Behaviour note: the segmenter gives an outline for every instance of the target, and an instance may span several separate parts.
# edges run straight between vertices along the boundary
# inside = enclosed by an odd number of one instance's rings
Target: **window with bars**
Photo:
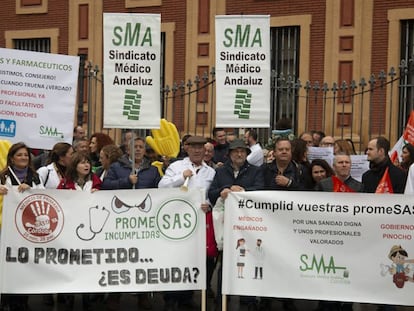
[[[285,27],[274,27],[270,29],[271,39],[271,69],[273,73],[272,77],[271,94],[271,128],[275,130],[277,121],[282,118],[288,118],[292,120],[292,124],[295,129],[295,121],[297,114],[297,97],[295,93],[295,89],[292,84],[298,79],[299,71],[300,30],[300,26],[287,26]]]
[[[414,20],[403,20],[401,23],[401,53],[400,57],[401,71],[401,76],[399,90],[399,118],[398,122],[399,126],[399,135],[401,135],[411,112],[414,108]]]
[[[40,52],[50,53],[51,51],[51,39],[49,38],[33,38],[29,39],[13,39],[13,43],[14,49],[31,51]]]

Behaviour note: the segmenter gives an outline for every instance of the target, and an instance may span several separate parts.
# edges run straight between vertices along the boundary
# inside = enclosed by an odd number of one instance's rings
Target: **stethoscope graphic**
[[[79,225],[76,229],[76,234],[78,238],[84,241],[89,241],[95,238],[97,234],[101,233],[110,215],[110,211],[104,207],[101,209],[97,206],[89,208],[89,228],[90,236],[84,236],[80,231],[86,227],[83,223]],[[127,204],[116,196],[114,196],[111,203],[111,207],[114,212],[118,214],[122,213],[127,212],[133,208],[138,208],[139,211],[146,213],[150,211],[152,207],[152,201],[151,197],[148,193],[141,203],[134,205],[129,205]]]
[[[94,206],[96,207],[90,207],[89,210],[89,230],[92,236],[88,237],[83,237],[81,234],[80,230],[86,227],[83,223],[79,225],[76,229],[76,234],[78,238],[84,241],[89,241],[95,238],[96,235],[100,233],[103,229],[109,217],[110,213],[111,212],[104,207],[100,210],[98,206]]]

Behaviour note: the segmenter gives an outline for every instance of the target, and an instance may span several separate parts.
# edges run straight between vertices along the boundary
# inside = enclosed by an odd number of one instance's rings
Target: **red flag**
[[[402,152],[403,146],[407,143],[404,139],[402,135],[400,138],[393,147],[391,151],[389,156],[392,163],[397,166],[399,165],[399,158]]]
[[[333,186],[333,192],[356,192],[348,186],[337,177],[336,176],[332,176]]]
[[[406,127],[404,131],[403,136],[404,140],[409,143],[414,144],[414,111],[411,111],[409,119],[408,119]]]
[[[389,174],[389,168],[387,167],[376,189],[375,193],[394,193]]]
[[[390,152],[389,154],[391,161],[393,164],[398,166],[399,162],[399,157],[401,156],[401,152],[404,145],[408,143],[414,145],[414,110],[411,112],[404,131],[403,134],[393,147]]]

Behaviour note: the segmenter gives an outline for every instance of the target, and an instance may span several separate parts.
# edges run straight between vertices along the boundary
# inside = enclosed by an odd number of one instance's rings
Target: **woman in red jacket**
[[[57,189],[65,189],[83,191],[88,191],[92,193],[100,189],[102,181],[97,175],[91,172],[91,159],[87,153],[79,152],[75,152],[72,157],[71,162],[67,169],[65,177],[61,179]],[[74,302],[75,297],[74,294],[62,294],[66,310],[73,310]],[[87,293],[82,293],[83,306],[83,310],[91,310],[92,308],[93,297]]]
[[[82,153],[74,153],[70,164],[67,170],[66,176],[61,180],[57,188],[60,189],[68,189],[94,192],[100,189],[102,182],[98,176],[91,171],[91,162],[89,154],[80,152]]]

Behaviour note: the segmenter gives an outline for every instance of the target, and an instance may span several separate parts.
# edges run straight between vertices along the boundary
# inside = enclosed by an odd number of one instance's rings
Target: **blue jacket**
[[[208,192],[208,196],[211,204],[215,205],[216,201],[220,196],[220,192],[225,188],[229,188],[233,185],[237,185],[243,187],[247,191],[262,190],[264,187],[264,180],[262,171],[260,167],[253,166],[246,161],[240,169],[238,176],[234,178],[234,171],[231,165],[231,161],[226,161],[224,165],[216,170],[216,174]]]
[[[104,179],[102,184],[101,189],[109,190],[120,189],[132,189],[133,187],[129,179],[129,176],[131,173],[132,168],[131,163],[127,156],[122,156],[118,161],[113,163],[110,167],[107,174]],[[157,168],[151,165],[150,161],[145,157],[141,168],[138,172],[138,181],[135,187],[136,189],[151,188],[157,188],[158,183],[160,179],[160,176]]]

